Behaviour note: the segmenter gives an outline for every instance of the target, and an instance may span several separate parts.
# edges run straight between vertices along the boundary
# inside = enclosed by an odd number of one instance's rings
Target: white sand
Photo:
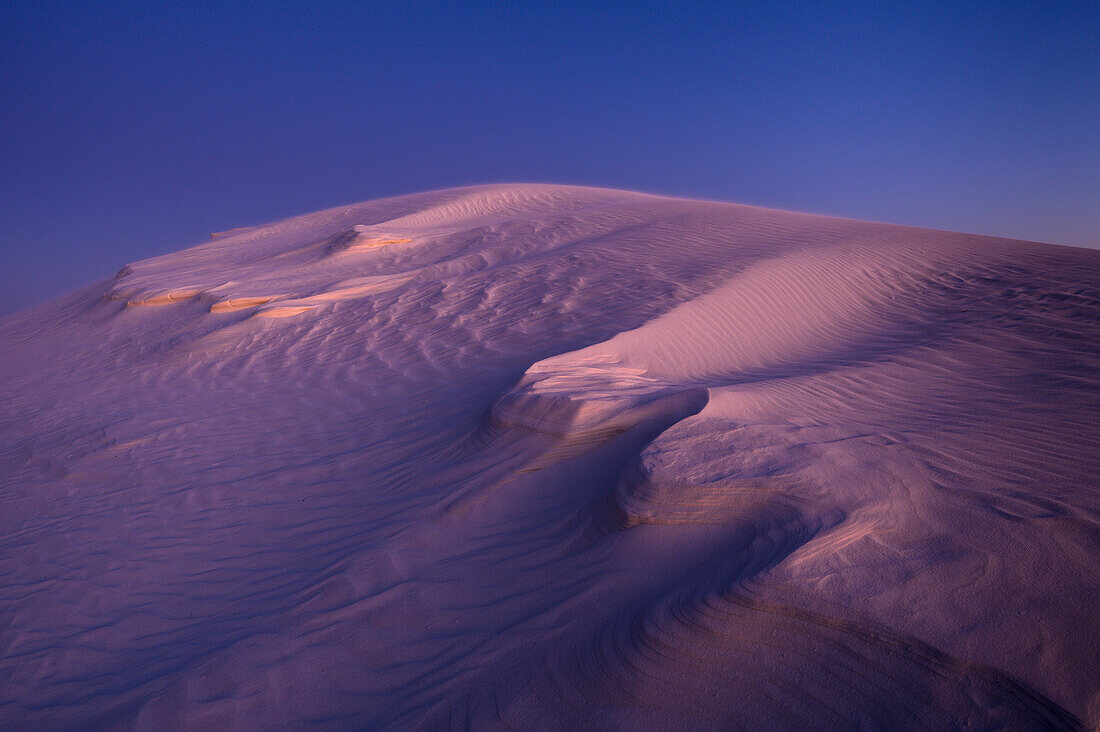
[[[622,728],[1069,728],[1100,725],[1100,252],[596,189],[521,184],[458,189],[359,204],[223,234],[187,251],[130,264],[111,281],[0,321],[0,723],[3,728]]]

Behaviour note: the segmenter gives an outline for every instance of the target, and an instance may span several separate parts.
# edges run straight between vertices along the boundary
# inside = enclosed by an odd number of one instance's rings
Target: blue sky
[[[1100,245],[1100,2],[888,2],[324,3],[6,2],[0,7],[0,217],[0,315],[112,275],[123,263],[189,246],[212,232],[375,197],[480,182],[540,181],[599,185],[1062,243]]]

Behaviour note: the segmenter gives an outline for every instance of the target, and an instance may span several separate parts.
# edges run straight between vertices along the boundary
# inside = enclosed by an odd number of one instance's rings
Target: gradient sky
[[[784,2],[424,3],[408,2],[130,3],[5,1],[0,7],[0,315],[112,275],[123,263],[183,248],[218,231],[370,198],[480,182],[545,181],[616,187],[1076,245],[1100,246],[1100,2]]]

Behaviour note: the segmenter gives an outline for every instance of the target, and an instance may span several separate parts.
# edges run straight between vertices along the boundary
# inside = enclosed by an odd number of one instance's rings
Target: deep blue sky
[[[546,181],[609,186],[1080,245],[1100,246],[1100,2],[820,2],[270,3],[6,2],[0,8],[0,315],[106,277],[126,262],[182,248],[216,231],[376,197],[478,182]]]

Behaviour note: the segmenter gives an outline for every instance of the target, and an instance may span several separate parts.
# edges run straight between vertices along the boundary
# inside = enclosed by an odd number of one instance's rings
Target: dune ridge
[[[191,249],[126,265],[114,279],[0,321],[0,576],[0,722],[7,728],[409,728],[559,728],[806,727],[1075,729],[1100,725],[1100,490],[1100,252],[611,190],[545,185],[498,185],[438,191],[335,208],[271,224],[226,231]]]

